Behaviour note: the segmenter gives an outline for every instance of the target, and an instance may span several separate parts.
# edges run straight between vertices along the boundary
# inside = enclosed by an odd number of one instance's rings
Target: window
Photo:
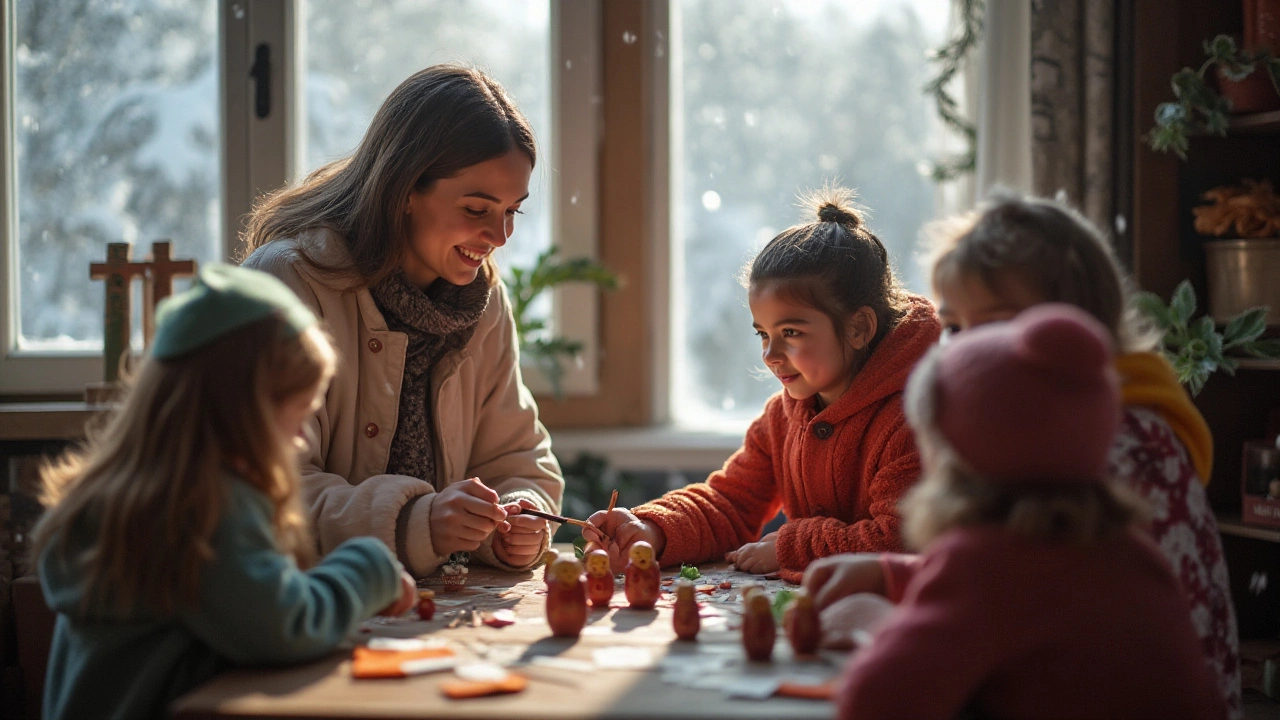
[[[869,226],[887,246],[899,277],[914,291],[923,291],[926,283],[913,255],[921,226],[935,215],[935,186],[923,169],[941,150],[940,122],[922,88],[928,78],[927,53],[944,41],[949,0],[882,0],[857,4],[831,0],[683,0],[670,3],[669,113],[671,246],[670,417],[680,426],[741,428],[780,387],[763,366],[744,291],[734,276],[766,241],[801,219],[795,195],[834,179],[859,191],[859,201],[869,209]]]
[[[0,261],[5,276],[1,334],[7,355],[0,364],[0,390],[40,391],[62,389],[71,377],[80,383],[100,379],[104,291],[101,283],[89,280],[89,263],[104,260],[106,242],[131,242],[135,258],[142,258],[153,239],[171,239],[176,256],[208,261],[222,256],[217,14],[216,0],[177,3],[14,0],[3,5],[4,118],[0,157],[6,158],[0,181],[3,197],[0,214],[8,246]]]
[[[0,215],[6,252],[0,253],[5,290],[0,308],[0,393],[75,392],[101,377],[103,287],[88,278],[88,263],[104,258],[106,242],[129,241],[140,259],[154,239],[172,239],[176,256],[208,263],[233,256],[241,223],[255,197],[354,149],[378,104],[395,85],[419,68],[445,60],[475,63],[498,77],[530,119],[539,143],[540,158],[516,233],[499,256],[499,265],[526,264],[554,241],[564,256],[592,255],[595,250],[596,203],[595,106],[599,104],[598,30],[600,8],[596,0],[389,0],[298,0],[292,3],[237,0],[99,2],[92,0],[0,0],[0,44],[7,73],[0,82],[0,143]],[[541,308],[557,331],[587,342],[583,368],[566,376],[567,393],[595,391],[595,294],[576,289],[560,293]],[[249,62],[260,45],[271,49],[273,113],[264,119],[255,116]],[[577,143],[558,142],[566,131]]]

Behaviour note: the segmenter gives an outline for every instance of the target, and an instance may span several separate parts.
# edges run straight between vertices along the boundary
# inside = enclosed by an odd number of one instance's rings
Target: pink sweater
[[[1000,528],[955,529],[934,541],[922,556],[884,555],[888,596],[900,606],[877,634],[873,645],[852,656],[838,695],[840,718],[952,718],[966,708],[991,717],[1093,718],[1226,718],[1226,708],[1217,683],[1204,661],[1183,594],[1163,558],[1147,539],[1134,533],[1088,547],[1030,541]]]

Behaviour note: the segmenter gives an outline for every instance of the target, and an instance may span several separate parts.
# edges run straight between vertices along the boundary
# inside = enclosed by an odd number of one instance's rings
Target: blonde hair
[[[443,63],[416,72],[392,91],[377,111],[359,145],[351,156],[321,166],[298,185],[269,194],[253,210],[242,238],[246,257],[259,247],[280,238],[295,238],[309,229],[328,228],[344,238],[352,262],[340,267],[324,265],[303,246],[300,257],[314,268],[356,286],[374,285],[400,266],[409,243],[409,228],[403,206],[412,192],[428,190],[438,179],[451,177],[471,166],[517,149],[536,165],[536,145],[531,126],[499,82],[477,68]],[[490,254],[481,268],[490,286],[498,282],[498,273]]]
[[[915,433],[924,468],[922,479],[900,503],[904,518],[903,538],[909,546],[919,550],[947,531],[961,527],[1000,526],[1031,539],[1086,544],[1103,540],[1147,519],[1146,508],[1136,496],[1115,482],[1045,482],[1033,477],[1021,482],[992,482],[967,466],[947,442],[935,423],[937,369],[943,349],[935,346],[920,362],[910,377],[903,406]]]
[[[291,438],[282,437],[273,419],[281,403],[304,393],[319,393],[333,375],[337,359],[328,338],[317,327],[290,336],[282,316],[274,315],[231,332],[192,353],[164,361],[148,357],[134,375],[120,406],[83,446],[42,467],[42,502],[49,508],[33,533],[33,553],[55,552],[85,577],[84,607],[104,608],[126,615],[140,608],[164,614],[197,600],[202,569],[213,556],[212,540],[227,499],[223,474],[229,471],[266,495],[274,506],[273,526],[278,549],[306,567],[314,562],[315,548],[299,498],[300,481]],[[94,538],[72,547],[71,538]]]
[[[1005,284],[1018,279],[1038,290],[1047,302],[1071,303],[1091,314],[1109,330],[1117,347],[1122,353],[1154,350],[1158,336],[1129,300],[1132,288],[1107,241],[1095,227],[1075,210],[1057,201],[1007,194],[997,195],[979,211],[931,224],[925,233],[933,243],[928,258],[934,285],[967,276],[979,280],[991,293],[999,295]]]

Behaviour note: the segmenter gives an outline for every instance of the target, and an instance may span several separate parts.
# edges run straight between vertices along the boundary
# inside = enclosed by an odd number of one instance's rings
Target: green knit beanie
[[[288,286],[273,276],[256,270],[228,265],[214,264],[203,267],[189,290],[166,299],[159,304],[156,317],[156,329],[150,353],[157,359],[170,359],[189,353],[210,343],[225,334],[275,314],[281,315],[291,335],[296,335],[317,323],[316,317]]]

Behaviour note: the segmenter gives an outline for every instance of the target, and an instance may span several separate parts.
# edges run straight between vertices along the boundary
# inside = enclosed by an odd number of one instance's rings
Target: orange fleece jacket
[[[667,540],[659,562],[663,565],[721,560],[726,552],[759,539],[764,524],[782,509],[788,519],[779,532],[776,545],[781,578],[798,583],[807,565],[814,559],[840,553],[896,551],[901,548],[898,502],[920,476],[920,459],[902,407],[902,392],[915,362],[939,339],[941,327],[931,303],[921,296],[909,295],[907,313],[880,343],[845,393],[833,404],[816,413],[814,398],[794,400],[784,391],[772,397],[748,430],[742,447],[704,483],[691,484],[632,510],[639,517],[658,524]]]

